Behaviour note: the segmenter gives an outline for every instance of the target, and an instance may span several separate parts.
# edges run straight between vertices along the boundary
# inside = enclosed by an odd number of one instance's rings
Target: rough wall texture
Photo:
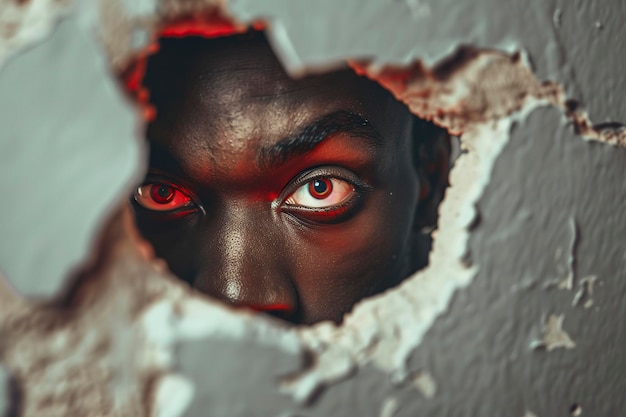
[[[438,382],[438,395],[420,409],[427,415],[523,415],[526,408],[541,416],[565,415],[573,404],[581,404],[585,415],[622,415],[626,402],[618,392],[625,389],[623,348],[626,336],[621,320],[624,309],[621,299],[625,291],[626,253],[618,243],[626,231],[626,223],[619,213],[626,190],[619,180],[626,172],[624,162],[626,152],[597,143],[588,143],[575,136],[558,110],[539,108],[514,127],[509,142],[494,165],[491,181],[477,205],[480,218],[471,235],[469,245],[471,262],[479,267],[479,272],[466,290],[458,292],[445,315],[437,320],[411,359],[414,368],[427,367]],[[559,333],[557,324],[550,319],[552,315],[564,317],[560,325],[569,337]],[[613,184],[609,193],[598,192],[599,184]]]
[[[625,78],[620,60],[626,55],[625,6],[622,2],[537,1],[528,3],[479,0],[468,2],[386,1],[309,3],[272,0],[117,2],[79,2],[46,42],[16,55],[22,43],[38,39],[56,15],[49,4],[0,2],[0,23],[13,19],[24,31],[20,42],[3,32],[0,53],[13,58],[0,71],[0,187],[6,198],[0,222],[0,267],[8,279],[0,284],[0,362],[15,386],[0,399],[0,407],[25,415],[294,416],[495,416],[622,415],[626,410],[624,305],[626,256],[622,243],[626,230],[624,171],[623,127]],[[139,165],[132,114],[115,91],[94,36],[101,38],[112,68],[119,68],[148,42],[159,21],[217,8],[240,24],[265,20],[278,53],[293,74],[323,70],[347,58],[356,70],[378,80],[417,113],[462,134],[463,153],[452,172],[429,267],[395,289],[359,304],[340,327],[325,323],[295,330],[246,312],[232,310],[192,292],[174,280],[135,233],[127,216],[111,213]],[[57,302],[40,304],[17,295],[25,296],[54,297]],[[49,11],[36,24],[27,22],[38,7]],[[91,261],[76,275],[78,261]],[[45,219],[37,209],[53,207]],[[72,188],[57,199],[54,190]],[[105,232],[94,238],[106,220]],[[408,71],[397,66],[413,63]]]

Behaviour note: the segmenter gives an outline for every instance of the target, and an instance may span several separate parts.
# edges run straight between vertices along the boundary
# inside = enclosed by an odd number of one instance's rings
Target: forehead
[[[237,152],[255,152],[251,148],[275,143],[296,133],[324,115],[345,110],[364,116],[384,137],[396,137],[395,131],[406,123],[408,111],[376,83],[357,75],[349,68],[325,74],[293,79],[286,73],[262,34],[256,33],[216,39],[193,38],[173,39],[162,39],[158,53],[149,59],[144,84],[150,92],[150,100],[157,110],[157,119],[149,128],[149,139],[167,146],[178,159],[184,159],[186,153],[193,148],[195,155],[193,162],[201,163],[197,150],[202,148],[214,158],[220,153]]]
[[[293,80],[285,72],[262,33],[255,32],[250,34],[214,39],[191,37],[179,39],[173,38],[161,39],[159,52],[149,59],[147,72],[144,83],[157,93],[152,96],[157,99],[167,95],[188,93],[190,88],[201,94],[217,94],[221,97],[230,96],[237,98],[235,94],[245,88],[249,96],[260,98],[278,95],[300,89],[312,89],[321,92],[327,87],[340,88],[339,94],[351,93],[364,98],[372,98],[372,94],[383,93],[377,84],[356,75],[348,69],[334,71],[329,74],[311,76]],[[311,92],[304,91],[303,96]]]
[[[398,105],[389,94],[376,83],[355,74],[347,68],[327,74],[310,76],[293,80],[284,70],[261,32],[253,32],[248,34],[215,39],[208,39],[193,37],[178,39],[161,39],[159,52],[150,58],[144,83],[149,88],[151,100],[162,113],[184,108],[186,112],[197,110],[218,114],[226,110],[232,111],[275,106],[290,107],[294,111],[331,105],[345,106],[368,113],[373,117],[391,106]]]

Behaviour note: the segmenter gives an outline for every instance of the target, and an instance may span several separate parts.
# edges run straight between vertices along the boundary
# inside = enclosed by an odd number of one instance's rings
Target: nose
[[[197,275],[193,283],[194,287],[201,291],[234,305],[245,307],[290,321],[294,321],[298,310],[298,299],[294,283],[290,275],[284,255],[283,244],[279,230],[271,213],[264,212],[263,208],[234,206],[229,206],[208,220],[211,224],[204,233],[203,251]]]

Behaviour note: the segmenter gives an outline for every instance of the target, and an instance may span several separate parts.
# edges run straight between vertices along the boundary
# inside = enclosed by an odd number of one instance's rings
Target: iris
[[[309,191],[312,196],[317,199],[323,199],[327,197],[331,193],[333,189],[332,183],[330,179],[317,179],[310,182],[309,187]]]
[[[150,191],[151,197],[156,203],[161,204],[167,204],[173,199],[175,192],[173,188],[166,185],[153,185]]]

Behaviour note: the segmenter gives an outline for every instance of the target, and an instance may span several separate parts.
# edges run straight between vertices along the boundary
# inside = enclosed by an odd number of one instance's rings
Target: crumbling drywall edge
[[[154,42],[161,29],[175,22],[189,22],[192,17],[197,22],[210,26],[215,20],[228,21],[237,30],[242,31],[255,22],[240,22],[228,13],[227,0],[195,0],[184,2],[179,2],[175,0],[151,0],[143,2],[141,6],[137,6],[138,2],[119,0],[93,0],[98,3],[99,15],[99,31],[112,68],[118,72],[125,71],[136,57],[146,53],[146,49]]]
[[[283,390],[293,395],[298,402],[305,402],[320,385],[335,382],[350,374],[356,366],[373,361],[383,370],[394,373],[396,380],[406,379],[408,372],[405,366],[406,360],[411,351],[417,347],[437,316],[446,310],[454,292],[469,283],[476,272],[476,268],[464,264],[464,253],[470,227],[475,217],[473,204],[477,201],[489,179],[490,168],[507,140],[509,127],[516,118],[511,113],[523,116],[538,105],[549,103],[555,105],[560,98],[560,88],[554,84],[542,89],[529,68],[529,63],[524,54],[520,54],[522,65],[537,85],[536,91],[525,91],[528,95],[541,98],[532,104],[534,100],[526,100],[526,105],[520,108],[524,101],[515,96],[515,92],[505,91],[517,101],[518,107],[513,109],[504,108],[504,114],[478,122],[466,119],[471,127],[445,126],[458,131],[465,130],[463,147],[471,151],[459,160],[451,176],[452,186],[441,209],[441,226],[431,259],[431,267],[409,280],[399,288],[386,294],[366,300],[347,316],[343,326],[338,328],[329,323],[325,323],[298,331],[303,341],[316,356],[315,366],[294,379],[290,378],[283,386]],[[415,321],[412,326],[403,325],[393,326],[393,317],[410,317]],[[453,109],[463,97],[449,97],[448,104]],[[475,73],[491,62],[489,58],[472,68]],[[289,56],[289,52],[278,47],[279,55]],[[397,97],[403,101],[411,105],[410,98]],[[271,22],[274,29],[280,28],[279,22]],[[456,115],[461,119],[469,115],[461,113]],[[435,293],[441,296],[429,297],[425,294]],[[420,115],[420,108],[411,108]],[[498,136],[498,143],[494,145],[494,138]],[[490,110],[497,110],[498,106],[492,106]],[[396,308],[391,312],[390,304]],[[499,55],[490,50],[491,55]],[[411,331],[401,330],[408,327]]]
[[[391,74],[379,68],[370,69],[357,66],[357,70],[378,81],[420,116],[430,118],[441,113],[443,108],[455,118],[438,120],[446,128],[463,129],[462,146],[468,151],[459,158],[450,174],[450,186],[440,207],[439,228],[436,233],[428,267],[407,280],[400,286],[385,293],[362,301],[346,317],[340,328],[328,322],[299,330],[303,339],[317,354],[316,365],[302,374],[300,379],[291,379],[283,385],[283,391],[290,393],[297,402],[306,402],[318,387],[342,379],[337,369],[345,369],[345,377],[355,368],[373,362],[380,369],[391,374],[393,381],[400,382],[407,380],[411,372],[406,366],[407,359],[439,315],[446,311],[454,293],[470,283],[480,266],[467,265],[466,253],[470,230],[476,221],[475,205],[489,181],[493,164],[508,140],[511,124],[522,119],[538,106],[557,104],[561,89],[553,84],[540,85],[530,70],[528,62],[523,57],[512,60],[492,51],[477,51],[469,61],[459,65],[457,72],[449,77],[453,82],[440,89],[445,94],[434,98],[436,109],[420,105],[422,88],[437,91],[438,80],[431,69],[419,68],[413,81]],[[499,85],[501,97],[495,103],[487,101],[480,109],[488,114],[496,108],[491,118],[475,118],[470,98],[490,91],[472,91],[472,86],[483,78],[484,71],[494,64],[499,66],[498,71],[508,71],[513,75],[503,79],[504,85]],[[525,84],[517,82],[517,78],[525,78]],[[452,97],[444,96],[447,91],[453,91]],[[514,83],[511,88],[505,83]],[[351,361],[352,367],[345,365]],[[502,109],[496,107],[503,103]]]
[[[275,319],[258,315],[253,311],[233,307],[193,290],[170,272],[163,260],[156,258],[151,245],[141,237],[133,222],[129,209],[125,207],[122,212],[123,234],[114,245],[130,245],[125,251],[120,249],[117,256],[128,257],[141,264],[140,269],[151,271],[152,276],[136,273],[141,280],[148,280],[145,288],[137,288],[137,283],[126,289],[138,297],[149,300],[141,309],[134,323],[135,336],[142,345],[140,365],[143,369],[140,376],[150,369],[150,381],[142,381],[149,386],[143,400],[147,415],[163,417],[182,417],[193,400],[195,389],[193,382],[178,370],[176,357],[179,345],[205,339],[245,340],[254,341],[257,345],[275,348],[289,355],[303,355],[305,348],[294,329]],[[123,288],[128,277],[112,273],[109,278],[118,281],[118,288]],[[93,296],[99,297],[100,291],[93,288]],[[88,295],[83,303],[90,304]],[[149,294],[156,291],[157,297]]]
[[[613,146],[622,147],[626,147],[626,125],[622,123],[598,124],[594,125],[587,112],[578,110],[569,110],[567,100],[562,103],[562,107],[567,110],[566,114],[573,124],[578,135],[585,139],[602,142]]]
[[[152,383],[150,408],[153,412],[149,415],[176,417],[182,416],[193,400],[195,388],[193,382],[177,369],[176,348],[184,343],[206,339],[246,340],[253,341],[260,346],[267,346],[278,349],[287,354],[301,355],[305,348],[294,331],[279,325],[273,320],[264,317],[260,319],[254,312],[224,308],[222,302],[210,300],[200,296],[187,293],[176,301],[169,297],[154,304],[146,310],[138,324],[146,341],[146,350],[148,355],[158,359],[158,376]]]
[[[139,235],[134,227],[129,209],[125,207],[122,216],[116,216],[105,230],[105,235],[101,241],[99,267],[88,273],[66,306],[53,308],[26,302],[16,294],[0,286],[0,298],[3,302],[0,319],[0,338],[3,342],[0,360],[26,394],[18,406],[25,415],[85,415],[94,404],[100,404],[103,413],[112,413],[121,417],[142,415],[181,416],[193,398],[194,384],[176,369],[176,347],[182,343],[205,339],[253,340],[258,345],[272,347],[291,355],[303,354],[303,346],[294,330],[268,317],[260,317],[253,312],[229,307],[192,290],[169,272],[164,264],[155,259],[150,247]]]
[[[493,165],[508,139],[511,125],[524,119],[530,112],[538,107],[548,105],[545,101],[529,100],[521,111],[497,121],[476,125],[465,133],[463,139],[471,151],[461,156],[450,175],[451,185],[440,208],[439,229],[435,238],[429,266],[408,279],[401,285],[382,294],[362,301],[346,316],[343,324],[339,327],[327,322],[301,329],[299,333],[303,340],[317,355],[315,366],[283,385],[283,391],[292,395],[297,402],[305,403],[319,386],[329,384],[342,378],[337,369],[346,369],[345,377],[351,369],[345,363],[351,359],[353,367],[373,363],[380,369],[391,374],[394,381],[403,383],[408,377],[411,371],[405,366],[409,355],[417,347],[438,316],[446,311],[456,291],[468,285],[479,270],[479,266],[466,264],[465,257],[470,231],[476,215],[475,205],[489,181]]]

